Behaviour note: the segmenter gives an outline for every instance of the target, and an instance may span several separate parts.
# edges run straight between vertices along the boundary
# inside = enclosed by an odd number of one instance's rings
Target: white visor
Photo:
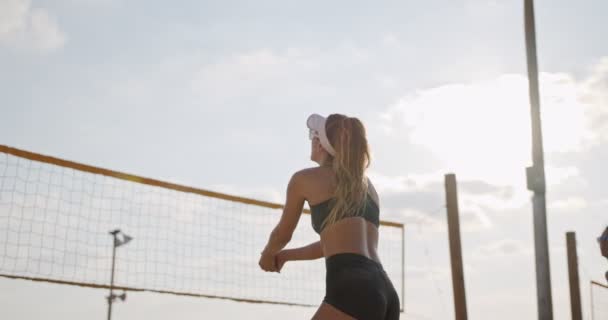
[[[316,114],[311,114],[308,118],[306,122],[311,134],[310,138],[318,137],[322,146],[330,155],[335,156],[336,152],[331,145],[327,137],[325,130],[326,118],[320,115]]]

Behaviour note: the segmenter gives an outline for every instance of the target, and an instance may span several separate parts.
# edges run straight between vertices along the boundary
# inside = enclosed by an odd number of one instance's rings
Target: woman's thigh
[[[358,320],[343,312],[331,305],[325,302],[323,302],[314,315],[311,320]]]

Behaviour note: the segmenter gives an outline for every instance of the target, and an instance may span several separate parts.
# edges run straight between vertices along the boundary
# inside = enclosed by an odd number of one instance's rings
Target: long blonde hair
[[[355,216],[359,215],[364,206],[368,190],[368,182],[364,172],[370,166],[370,153],[365,128],[359,119],[339,114],[330,114],[326,121],[326,132],[329,141],[337,153],[333,158],[330,154],[330,157],[337,184],[332,201],[333,206],[330,212],[322,224],[321,228],[334,223],[344,217]]]

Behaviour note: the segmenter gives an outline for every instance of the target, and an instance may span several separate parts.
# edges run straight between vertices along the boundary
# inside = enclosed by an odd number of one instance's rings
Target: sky
[[[453,309],[443,181],[445,173],[455,173],[458,181],[462,245],[469,319],[505,319],[537,317],[531,197],[525,186],[525,167],[531,165],[530,125],[523,23],[523,1],[490,0],[364,1],[186,1],[68,0],[41,1],[0,0],[0,144],[120,171],[268,201],[283,202],[286,183],[293,172],[316,165],[309,160],[309,142],[305,124],[307,115],[340,113],[359,118],[365,124],[373,157],[368,173],[379,193],[382,219],[406,224],[406,316],[415,319],[452,319]],[[590,319],[589,280],[602,280],[608,264],[599,254],[596,238],[608,223],[608,190],[605,186],[608,132],[608,46],[605,19],[608,3],[601,0],[535,1],[542,116],[547,184],[548,227],[554,319],[568,319],[570,313],[564,232],[576,231],[584,318]],[[287,307],[132,293],[126,303],[115,306],[115,318],[163,319],[170,315],[189,320],[211,314],[215,319],[292,317],[309,319],[315,308]],[[13,319],[37,319],[42,315],[75,320],[95,312],[105,316],[104,291],[1,279],[1,307]],[[297,228],[311,228],[305,222]]]

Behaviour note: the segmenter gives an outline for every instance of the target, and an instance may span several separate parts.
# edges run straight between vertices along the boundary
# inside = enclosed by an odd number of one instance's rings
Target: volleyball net
[[[591,320],[599,320],[608,319],[608,285],[599,283],[595,281],[591,281],[591,297],[590,295],[591,303]]]
[[[262,271],[258,266],[259,254],[282,213],[283,205],[204,190],[95,167],[0,145],[0,276],[4,277],[99,288],[109,288],[112,263],[113,236],[108,233],[117,228],[134,239],[116,250],[114,288],[130,291],[146,291],[251,302],[309,306],[318,306],[324,294],[325,280],[325,267],[323,259],[311,261],[289,261],[279,274]],[[403,312],[404,296],[404,226],[400,223],[381,221],[380,231],[379,254],[384,266],[400,295]],[[305,209],[288,248],[303,246],[319,239],[310,226],[310,211]]]

